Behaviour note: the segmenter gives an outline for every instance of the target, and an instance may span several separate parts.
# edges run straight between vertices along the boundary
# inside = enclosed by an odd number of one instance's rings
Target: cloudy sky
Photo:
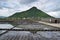
[[[57,17],[55,18],[60,18],[60,0],[0,0],[0,16],[7,16],[5,17],[10,16],[16,12],[21,12],[29,9],[34,6],[43,11],[52,16]]]

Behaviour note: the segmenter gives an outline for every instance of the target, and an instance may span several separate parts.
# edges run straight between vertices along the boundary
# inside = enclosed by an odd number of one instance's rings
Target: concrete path
[[[39,21],[37,22],[40,23],[51,26],[60,28],[60,23],[51,23]]]

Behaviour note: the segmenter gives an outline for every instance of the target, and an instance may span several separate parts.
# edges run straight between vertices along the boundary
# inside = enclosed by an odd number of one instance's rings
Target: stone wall
[[[48,22],[50,22],[50,18],[41,18],[41,21]]]
[[[41,21],[53,23],[60,23],[60,18],[41,18]]]

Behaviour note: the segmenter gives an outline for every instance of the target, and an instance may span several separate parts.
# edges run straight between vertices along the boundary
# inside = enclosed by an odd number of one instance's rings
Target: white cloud
[[[19,12],[27,10],[33,6],[35,6],[39,9],[42,10],[48,14],[52,16],[56,17],[60,17],[60,13],[59,15],[60,11],[59,13],[60,9],[60,5],[58,4],[60,4],[60,0],[0,0],[0,16],[9,16],[15,13],[16,12],[17,12],[21,11]],[[52,15],[52,14],[53,14],[54,15]]]
[[[4,9],[0,9],[0,16],[6,16],[6,17],[11,15],[14,14],[14,11],[12,9],[2,8]],[[11,13],[12,13],[13,14],[11,14]]]
[[[20,0],[20,3],[23,4],[29,4],[34,2],[38,0]]]
[[[60,11],[55,11],[57,12],[50,12],[46,13],[56,18],[60,18]]]
[[[35,6],[39,9],[40,9],[50,15],[57,18],[60,18],[60,4],[59,6],[60,2],[59,0],[38,0],[40,1],[36,2]]]

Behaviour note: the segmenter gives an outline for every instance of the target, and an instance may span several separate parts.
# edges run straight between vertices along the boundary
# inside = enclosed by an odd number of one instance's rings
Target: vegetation
[[[38,17],[43,18],[51,18],[53,17],[40,10],[35,7],[32,7],[32,8],[26,11],[21,12],[17,12],[13,15],[8,18],[33,18],[31,17],[36,18]]]

